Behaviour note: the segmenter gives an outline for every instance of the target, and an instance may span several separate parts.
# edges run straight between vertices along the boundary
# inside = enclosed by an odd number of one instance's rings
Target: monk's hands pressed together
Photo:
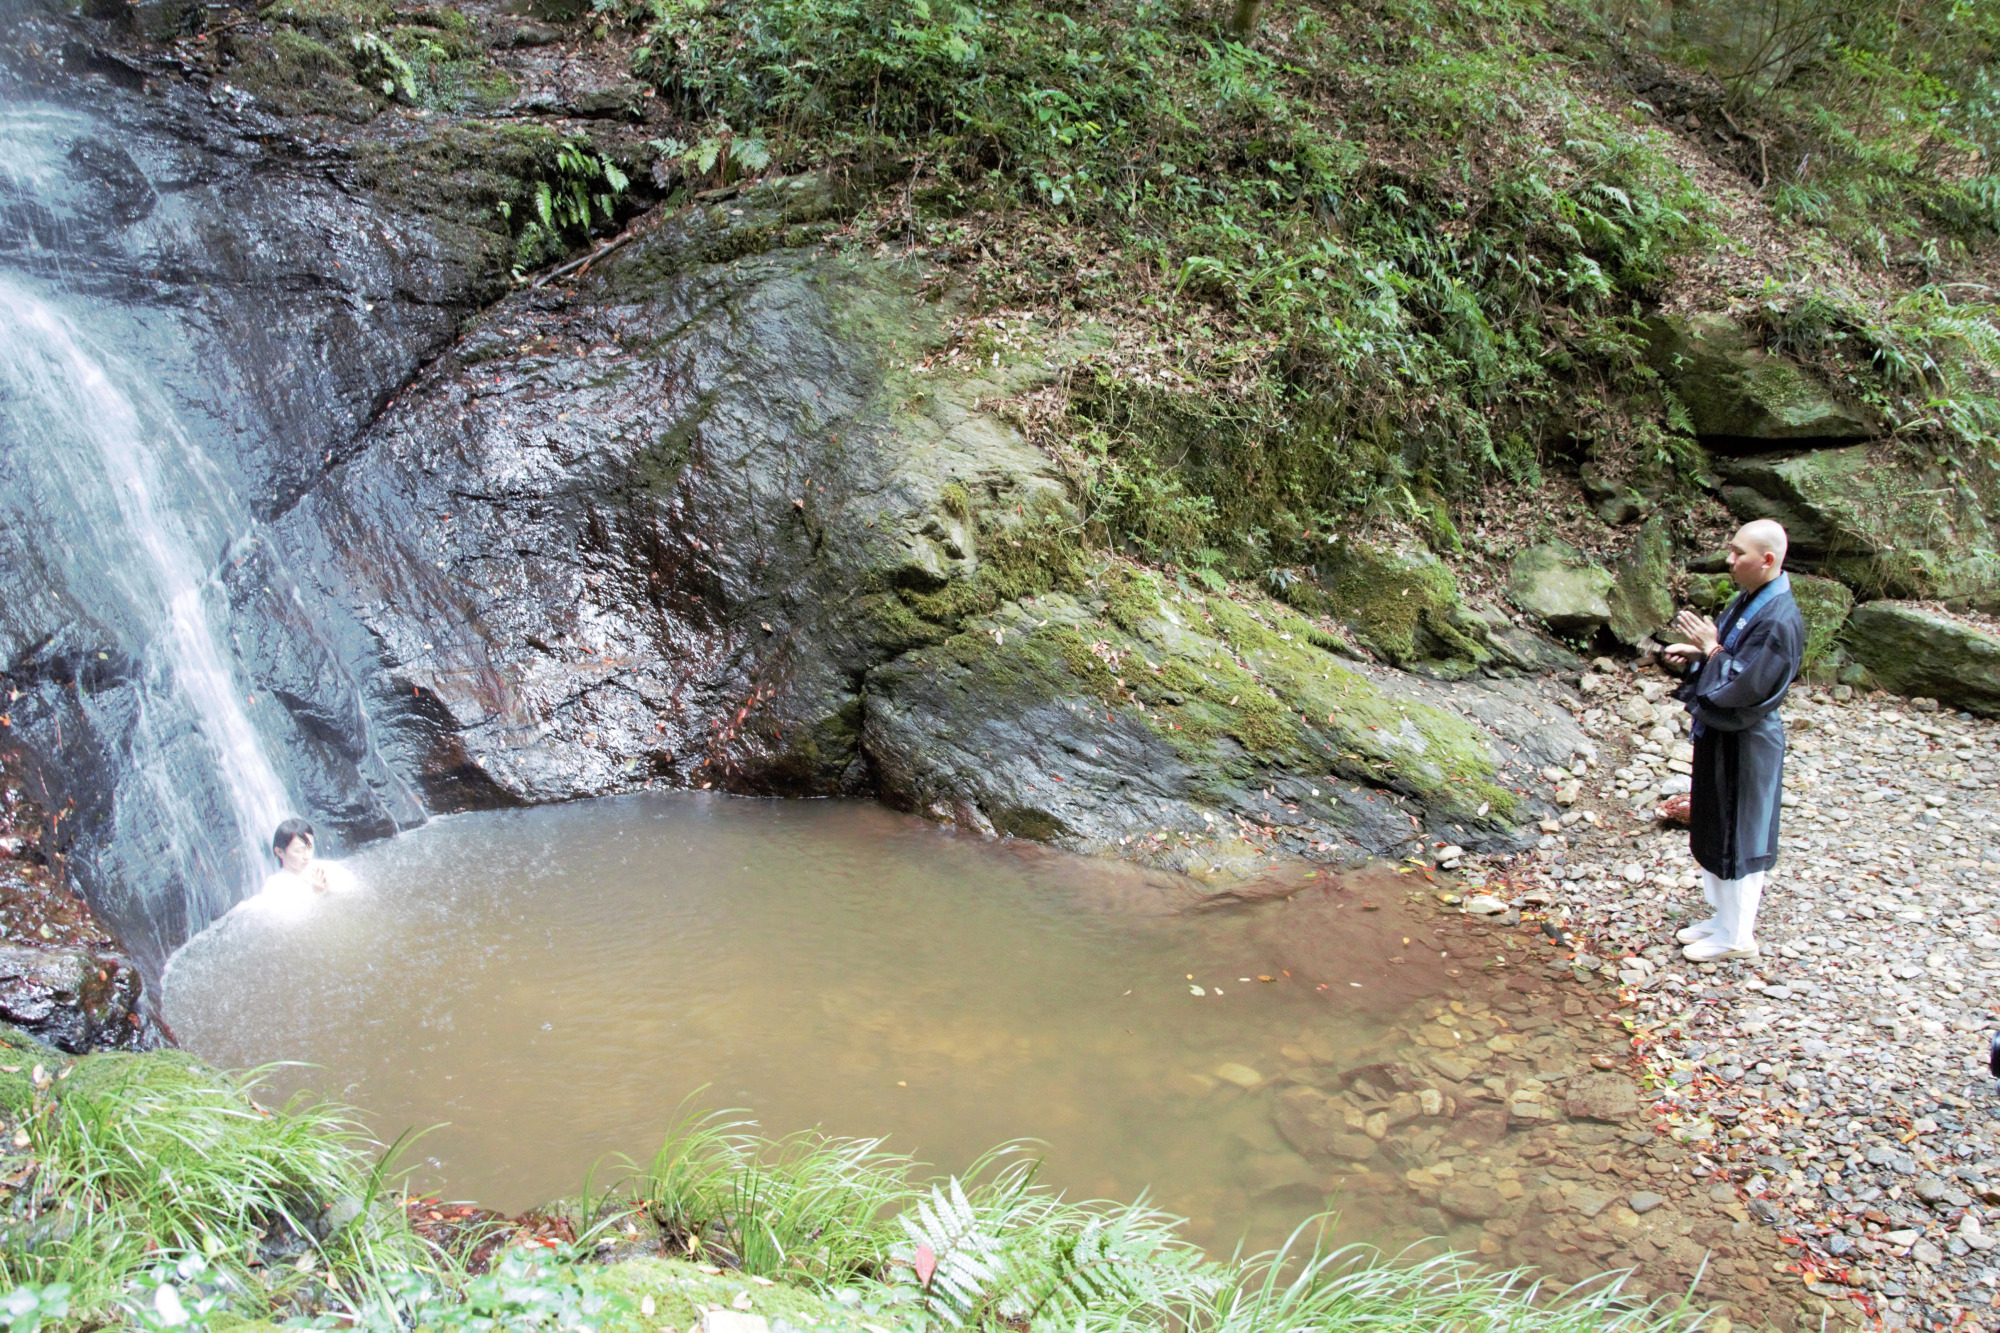
[[[1673,629],[1690,641],[1669,646],[1663,651],[1669,659],[1682,666],[1706,659],[1713,652],[1718,640],[1717,629],[1714,621],[1685,608],[1673,622]]]

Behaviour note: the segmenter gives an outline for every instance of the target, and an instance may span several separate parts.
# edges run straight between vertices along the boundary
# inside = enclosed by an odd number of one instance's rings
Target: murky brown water
[[[773,1134],[816,1125],[836,1134],[888,1135],[892,1146],[952,1170],[1006,1139],[1044,1141],[1047,1180],[1080,1195],[1153,1198],[1192,1219],[1196,1238],[1227,1248],[1248,1231],[1262,1243],[1321,1207],[1332,1182],[1287,1148],[1272,1127],[1269,1094],[1237,1087],[1305,1058],[1336,1066],[1362,1059],[1416,994],[1435,983],[1394,910],[1365,911],[1366,890],[1318,884],[1298,902],[1191,916],[1187,886],[1131,867],[957,836],[864,803],[747,801],[675,794],[446,818],[353,858],[360,892],[301,905],[252,901],[185,947],[167,972],[165,1013],[187,1047],[227,1067],[300,1060],[318,1068],[280,1071],[277,1088],[318,1090],[360,1106],[382,1136],[439,1125],[419,1143],[431,1187],[512,1211],[576,1190],[599,1158],[648,1156],[690,1093],[704,1106],[747,1108]],[[1371,1215],[1360,1201],[1347,1206],[1351,1230],[1367,1232]]]

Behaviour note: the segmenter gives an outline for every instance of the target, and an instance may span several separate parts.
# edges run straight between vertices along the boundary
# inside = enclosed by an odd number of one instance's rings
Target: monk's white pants
[[[1703,897],[1715,911],[1709,923],[1712,927],[1711,939],[1732,949],[1746,949],[1754,946],[1754,929],[1766,872],[1756,872],[1738,879],[1722,880],[1704,869],[1702,876]]]

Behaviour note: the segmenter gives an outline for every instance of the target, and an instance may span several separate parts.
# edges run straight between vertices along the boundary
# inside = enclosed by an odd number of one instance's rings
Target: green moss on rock
[[[1972,625],[1928,608],[1889,601],[1871,601],[1855,608],[1849,618],[1845,641],[1851,655],[1885,689],[1905,696],[1928,696],[1950,706],[1989,717],[2000,716],[2000,638]]]
[[[1790,587],[1807,629],[1807,640],[1804,655],[1804,670],[1810,672],[1828,660],[1835,651],[1855,600],[1852,592],[1836,580],[1794,573],[1790,577]]]
[[[1595,633],[1609,622],[1613,613],[1608,600],[1615,581],[1610,572],[1586,559],[1574,546],[1556,540],[1528,548],[1515,557],[1510,569],[1509,596],[1515,604],[1559,634],[1581,636]]]
[[[1650,359],[1685,406],[1698,436],[1731,440],[1845,440],[1870,438],[1880,431],[1880,423],[1869,411],[1840,397],[1814,375],[1786,358],[1769,354],[1748,332],[1724,315],[1698,315],[1691,318],[1662,317],[1648,328]]]
[[[1612,572],[1613,584],[1605,599],[1610,613],[1608,626],[1614,636],[1627,645],[1635,644],[1669,624],[1675,612],[1669,584],[1674,570],[1672,538],[1664,518],[1656,514],[1641,527],[1630,549],[1616,563]]]
[[[1331,613],[1354,629],[1369,647],[1395,666],[1407,666],[1421,661],[1454,660],[1473,667],[1492,658],[1474,619],[1463,611],[1455,578],[1442,562],[1428,552],[1392,549],[1345,537],[1322,562],[1317,573]]]
[[[230,35],[224,40],[236,63],[231,70],[232,82],[288,115],[323,115],[360,123],[370,120],[386,105],[386,99],[358,85],[345,38],[325,39],[314,31],[295,31],[281,28],[266,35]]]

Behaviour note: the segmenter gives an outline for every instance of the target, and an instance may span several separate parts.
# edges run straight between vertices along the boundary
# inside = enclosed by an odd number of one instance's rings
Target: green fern
[[[982,1217],[966,1195],[958,1178],[952,1177],[945,1186],[933,1186],[930,1196],[898,1219],[911,1243],[895,1255],[917,1280],[922,1309],[956,1328],[973,1321],[996,1297],[995,1285],[1000,1273],[1001,1241],[984,1228]]]

